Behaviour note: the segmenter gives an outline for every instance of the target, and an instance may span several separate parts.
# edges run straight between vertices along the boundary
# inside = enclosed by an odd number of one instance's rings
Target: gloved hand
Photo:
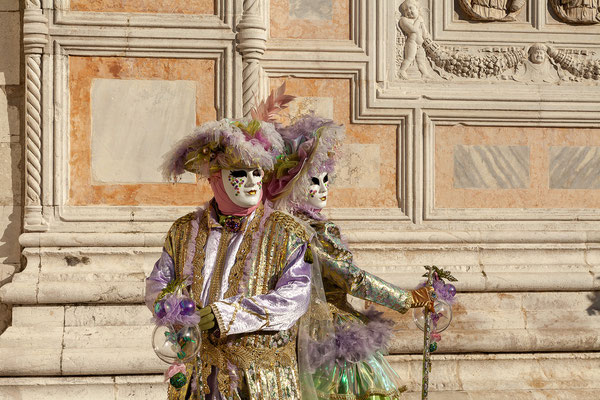
[[[207,306],[199,310],[199,314],[201,318],[200,322],[198,324],[199,329],[202,331],[206,331],[212,329],[216,326],[215,323],[215,316],[210,306]]]
[[[426,286],[421,288],[411,291],[412,303],[411,307],[414,308],[426,306],[430,312],[434,313],[435,311],[434,307],[435,293],[434,288],[430,286]]]

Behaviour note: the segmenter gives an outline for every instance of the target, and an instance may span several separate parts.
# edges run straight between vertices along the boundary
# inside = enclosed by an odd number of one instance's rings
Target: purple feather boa
[[[353,322],[348,321],[335,327],[335,337],[325,342],[311,342],[308,347],[308,359],[312,369],[324,365],[332,365],[334,362],[342,367],[345,363],[356,363],[365,360],[378,351],[385,351],[392,335],[392,331],[393,321],[386,319],[382,317],[383,313],[379,312],[373,308],[369,308],[364,314],[370,321],[366,324],[357,319]]]

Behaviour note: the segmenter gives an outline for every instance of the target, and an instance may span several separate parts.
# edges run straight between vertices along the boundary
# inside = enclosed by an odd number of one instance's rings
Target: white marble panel
[[[92,173],[94,181],[98,183],[156,183],[163,182],[159,167],[162,163],[164,154],[181,138],[191,133],[195,125],[196,91],[196,83],[190,81],[137,80],[95,79],[92,85],[91,96],[92,120]],[[185,180],[189,182],[195,181],[193,175],[189,174]]]
[[[596,146],[552,146],[550,149],[550,180],[549,184],[551,189],[600,189],[600,174],[598,174],[600,166],[600,147]]]
[[[1,51],[0,60],[0,85],[18,85],[20,82],[20,64],[21,60],[20,55],[20,12],[0,12],[0,47]]]
[[[380,146],[377,144],[367,144],[345,143],[342,149],[342,155],[337,168],[335,180],[333,183],[333,188],[379,188],[380,182]]]
[[[289,105],[290,118],[292,122],[298,117],[306,114],[313,113],[317,116],[333,120],[333,106],[334,108],[333,98],[329,97],[298,97]]]
[[[454,150],[454,188],[496,189],[529,188],[529,146],[479,146],[455,145]]]
[[[295,19],[318,20],[332,20],[332,0],[289,0],[290,16]]]

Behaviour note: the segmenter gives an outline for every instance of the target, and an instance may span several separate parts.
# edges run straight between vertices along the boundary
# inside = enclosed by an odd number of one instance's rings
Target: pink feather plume
[[[280,111],[286,108],[287,106],[296,96],[284,95],[286,85],[285,81],[279,88],[272,90],[267,99],[260,102],[256,107],[251,110],[251,115],[253,119],[268,122],[275,122],[274,116]]]

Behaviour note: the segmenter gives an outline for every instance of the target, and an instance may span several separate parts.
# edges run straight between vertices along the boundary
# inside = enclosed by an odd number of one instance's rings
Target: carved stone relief
[[[528,46],[501,46],[487,47],[451,46],[441,45],[432,39],[423,16],[424,10],[417,0],[406,0],[400,5],[397,19],[396,58],[396,73],[398,79],[407,80],[497,80],[537,84],[587,81],[596,83],[600,81],[600,58],[594,58],[595,52],[590,50],[558,49],[542,43],[535,43]]]
[[[404,35],[404,40],[402,40],[403,48],[403,54],[402,58],[399,62],[398,76],[402,79],[409,79],[408,70],[412,65],[416,66],[423,79],[431,78],[429,62],[423,46],[425,40],[432,40],[423,17],[423,11],[417,0],[405,0],[399,7],[401,15],[398,20],[398,28]]]
[[[506,22],[515,21],[517,16],[524,7],[526,0],[458,0],[459,5],[471,20],[480,21],[497,21]]]
[[[580,24],[584,25],[589,24],[596,24],[600,22],[600,0],[550,0],[553,9],[559,19],[564,22],[574,24]]]

